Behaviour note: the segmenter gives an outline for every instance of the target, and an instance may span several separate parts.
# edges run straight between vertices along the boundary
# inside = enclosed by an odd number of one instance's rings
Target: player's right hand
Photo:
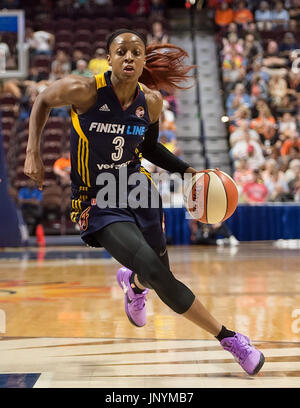
[[[26,152],[26,155],[24,167],[24,173],[33,180],[37,183],[39,189],[42,189],[43,185],[45,169],[44,170],[44,165],[40,156],[40,153],[36,152]]]

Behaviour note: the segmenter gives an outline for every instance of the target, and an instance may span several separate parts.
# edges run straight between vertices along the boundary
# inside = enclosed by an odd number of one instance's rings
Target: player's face
[[[112,73],[122,80],[133,80],[137,81],[141,75],[145,64],[145,47],[143,41],[139,37],[134,34],[130,33],[125,33],[116,37],[113,41],[110,46],[110,52],[107,58],[109,64],[112,68]]]

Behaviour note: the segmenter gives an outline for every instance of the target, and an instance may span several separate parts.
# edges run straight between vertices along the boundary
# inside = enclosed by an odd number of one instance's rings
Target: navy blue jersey
[[[97,91],[97,99],[94,105],[86,112],[78,115],[72,108],[71,113],[72,122],[70,147],[71,153],[71,178],[73,186],[87,191],[96,187],[96,179],[100,172],[104,171],[116,174],[121,166],[127,166],[129,175],[135,171],[139,171],[140,165],[140,153],[138,148],[144,138],[150,122],[145,96],[140,82],[137,86],[135,99],[128,108],[123,109],[110,81],[111,72],[107,70],[106,74],[96,75]]]

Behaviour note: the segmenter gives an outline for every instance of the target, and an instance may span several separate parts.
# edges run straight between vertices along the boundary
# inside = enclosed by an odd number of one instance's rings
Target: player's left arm
[[[159,118],[161,114],[163,105],[163,99],[161,93],[157,91],[146,89],[145,93],[150,119],[150,123],[141,147],[142,156],[157,166],[173,173],[179,173],[182,175],[185,173],[194,173],[197,171],[187,163],[180,159],[163,146],[162,144],[158,142],[159,130]]]

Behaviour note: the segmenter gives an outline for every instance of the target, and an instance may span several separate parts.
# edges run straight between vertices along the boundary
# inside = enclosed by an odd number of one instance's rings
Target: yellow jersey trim
[[[104,74],[104,73],[96,75],[95,75],[97,86],[97,91],[100,88],[107,86],[106,80]]]
[[[89,170],[88,165],[89,151],[88,140],[86,136],[83,132],[81,128],[78,116],[75,111],[71,108],[71,117],[73,126],[79,137],[78,148],[78,155],[77,160],[78,172],[86,186],[91,187],[90,180]]]

